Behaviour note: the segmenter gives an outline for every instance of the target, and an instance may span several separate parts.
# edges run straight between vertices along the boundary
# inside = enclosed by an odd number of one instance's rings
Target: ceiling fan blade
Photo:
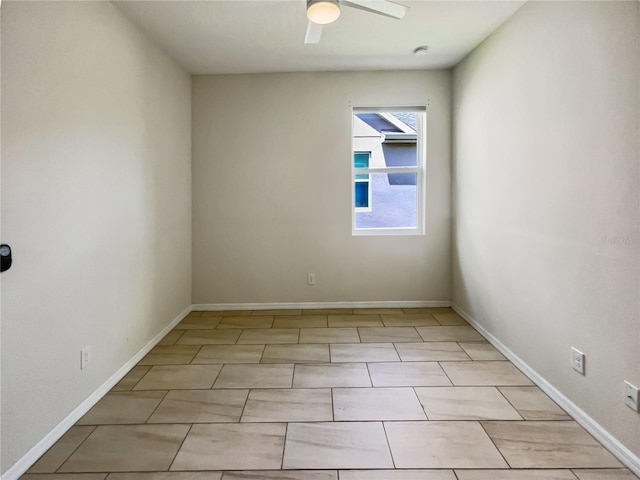
[[[323,25],[317,24],[310,21],[308,23],[304,44],[310,44],[319,43],[322,31]]]
[[[339,2],[343,5],[366,11],[371,13],[375,13],[393,18],[399,19],[404,17],[408,9],[406,6],[387,0],[342,0]]]

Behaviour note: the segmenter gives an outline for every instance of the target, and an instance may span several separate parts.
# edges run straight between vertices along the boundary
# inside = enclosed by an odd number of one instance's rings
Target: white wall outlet
[[[633,385],[629,381],[624,381],[624,390],[625,404],[630,408],[636,412],[640,413],[639,394],[639,388]]]
[[[585,375],[585,354],[573,347],[571,348],[572,354],[572,368],[582,375]]]
[[[316,283],[316,275],[313,273],[308,273],[307,282],[308,285],[315,285]]]
[[[82,349],[81,350],[81,360],[80,367],[81,369],[85,369],[87,367],[91,360],[92,356],[91,346],[87,346]]]

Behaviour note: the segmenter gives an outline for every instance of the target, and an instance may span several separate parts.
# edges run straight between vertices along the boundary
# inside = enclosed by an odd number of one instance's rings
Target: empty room
[[[43,1],[5,0],[0,3],[1,220],[0,227],[0,480],[638,480],[640,470],[640,1],[271,0]]]

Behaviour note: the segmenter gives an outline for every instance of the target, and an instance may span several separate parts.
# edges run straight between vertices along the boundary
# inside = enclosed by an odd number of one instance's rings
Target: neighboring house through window
[[[370,174],[356,174],[354,182],[355,208],[357,212],[367,211],[371,211],[370,206],[371,189]],[[354,152],[354,169],[368,168],[370,160],[371,152]]]
[[[352,179],[352,206],[353,226],[352,231],[354,235],[380,234],[424,234],[425,164],[425,107],[407,108],[353,108]]]

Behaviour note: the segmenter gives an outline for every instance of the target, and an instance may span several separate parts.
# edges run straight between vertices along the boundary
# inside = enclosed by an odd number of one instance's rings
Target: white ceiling
[[[145,32],[191,74],[205,74],[314,71],[417,69],[449,68],[455,65],[526,2],[485,0],[464,1],[448,0],[432,1],[422,0],[396,1],[411,8],[403,19],[397,20],[342,6],[341,16],[335,23],[325,26],[319,44],[303,44],[307,24],[305,0],[208,0],[140,1],[121,0],[113,2]],[[413,48],[426,44],[431,48],[426,56],[413,56]]]

